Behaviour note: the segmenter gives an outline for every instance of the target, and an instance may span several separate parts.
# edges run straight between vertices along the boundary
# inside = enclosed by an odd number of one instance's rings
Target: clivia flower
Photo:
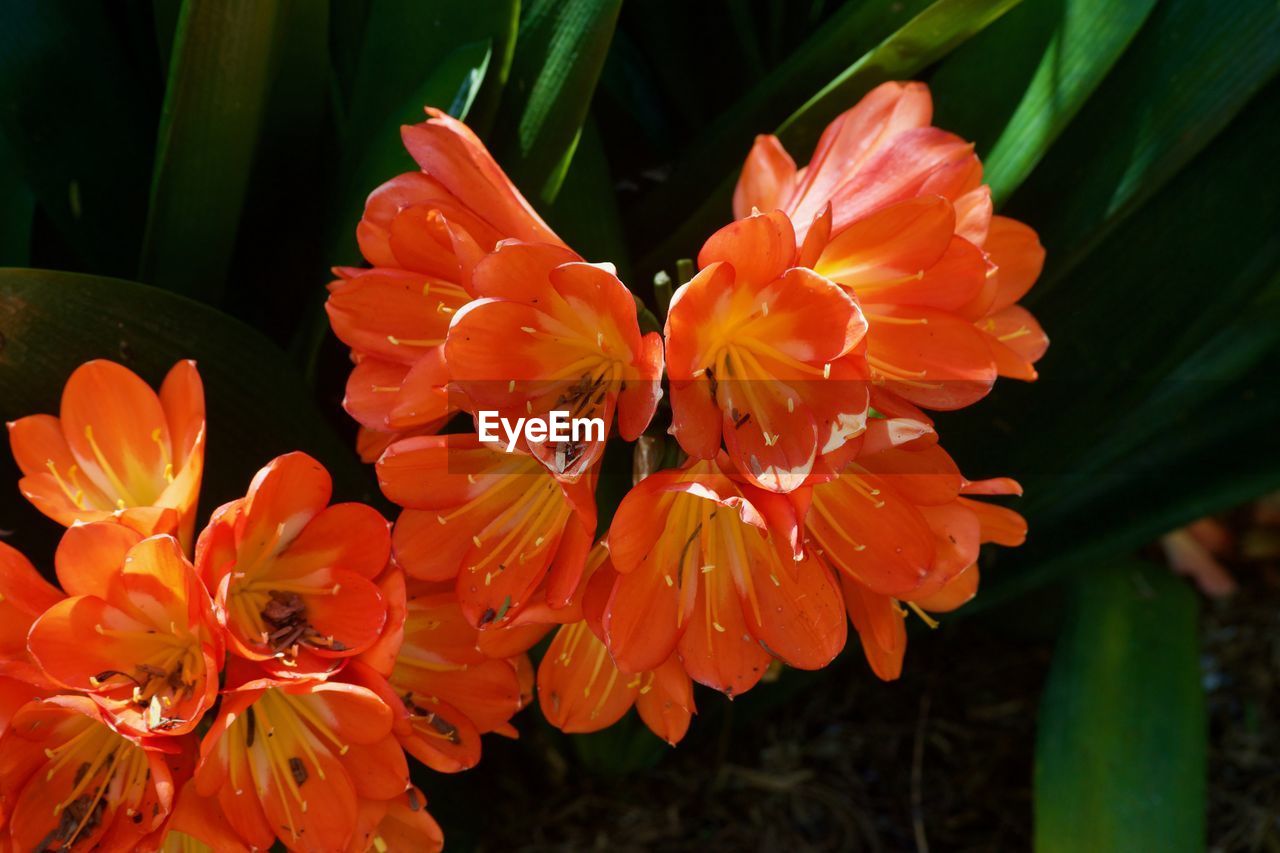
[[[179,735],[193,730],[216,699],[224,646],[215,621],[209,596],[175,540],[168,534],[146,538],[124,526],[105,521],[69,528],[55,556],[59,581],[68,595],[45,611],[31,626],[28,639],[29,652],[47,676],[62,687],[93,694],[110,714],[119,731],[139,735]]]
[[[296,451],[274,459],[255,476],[246,495],[217,509],[196,545],[196,566],[215,599],[218,619],[226,629],[229,648],[239,656],[261,662],[268,671],[280,677],[322,674],[338,668],[342,662],[368,649],[379,640],[386,622],[386,605],[375,580],[386,566],[390,549],[389,525],[375,509],[359,503],[329,504],[333,482],[322,464]]]
[[[353,684],[303,679],[278,680],[259,677],[242,661],[229,669],[229,689],[223,693],[218,718],[204,738],[194,779],[198,796],[216,799],[225,817],[248,845],[267,850],[277,838],[290,850],[342,850],[350,843],[359,826],[359,800],[392,801],[409,789],[408,768],[402,751],[391,733],[393,711],[372,691]]]
[[[737,468],[755,485],[775,492],[789,492],[802,484],[820,455],[836,450],[864,429],[868,402],[866,362],[860,347],[867,325],[857,304],[841,287],[806,268],[790,221],[781,212],[755,213],[720,230],[707,241],[699,255],[700,272],[673,296],[666,324],[668,371],[672,388],[673,434],[690,457],[715,459],[723,442]]]
[[[990,542],[1017,547],[1026,537],[1026,523],[1015,511],[972,499],[976,495],[1021,494],[1018,484],[1005,478],[968,482],[938,443],[934,432],[923,425],[874,419],[857,458],[812,487],[804,522],[807,549],[839,574],[849,614],[875,672],[885,679],[897,678],[906,641],[901,602],[931,623],[924,611],[948,612],[964,603],[976,592],[978,576],[976,562],[981,543]]]
[[[661,394],[660,381],[663,367],[662,340],[658,333],[640,334],[635,300],[610,265],[590,265],[559,245],[506,242],[476,265],[471,284],[476,299],[455,314],[444,348],[451,377],[475,409],[493,409],[512,422],[525,417],[545,419],[553,409],[575,419],[598,418],[607,432],[617,410],[619,431],[625,440],[634,441],[650,422]],[[528,450],[557,475],[570,480],[578,478],[600,458],[607,434],[592,438],[528,441]]]
[[[402,643],[385,682],[361,665],[352,673],[358,682],[376,691],[397,713],[393,731],[406,751],[438,772],[455,772],[473,767],[480,759],[482,733],[495,732],[514,737],[516,733],[509,721],[526,703],[531,667],[523,652],[504,658],[490,658],[479,649],[480,632],[466,620],[452,591],[432,589],[430,585],[411,581],[404,616]]]
[[[554,607],[566,605],[579,583],[596,523],[593,476],[584,477],[574,483],[561,482],[531,455],[483,443],[473,434],[410,437],[393,444],[377,463],[378,481],[386,497],[403,508],[392,534],[395,559],[411,578],[432,582],[453,581],[463,613],[471,624],[482,629],[507,623],[540,597]]]
[[[656,669],[634,674],[621,673],[603,640],[602,615],[617,576],[603,546],[597,546],[598,564],[581,597],[581,617],[560,626],[543,657],[536,677],[540,708],[550,724],[568,733],[596,732],[617,722],[633,705],[649,730],[672,746],[679,742],[688,730],[695,707],[691,680],[674,653]]]
[[[608,533],[611,560],[618,575],[601,617],[604,639],[615,662],[623,672],[640,673],[659,669],[674,652],[692,679],[735,697],[757,683],[774,657],[796,668],[819,669],[831,661],[844,646],[847,631],[838,585],[825,565],[802,556],[793,506],[786,498],[738,481],[726,456],[713,460],[691,460],[685,468],[660,471],[641,481],[621,502]]]
[[[357,231],[361,252],[374,269],[340,268],[326,306],[335,334],[350,347],[356,364],[349,381],[344,407],[362,425],[359,444],[363,458],[371,463],[396,437],[433,432],[455,411],[446,389],[449,378],[442,348],[452,316],[475,296],[470,280],[476,263],[505,239],[564,246],[521,195],[471,130],[439,110],[428,109],[427,122],[402,128],[403,142],[422,170],[400,175],[372,192]]]
[[[5,817],[0,832],[6,848],[17,850],[84,850],[125,851],[139,848],[145,838],[161,827],[169,812],[174,795],[172,778],[162,752],[147,748],[140,740],[117,731],[102,707],[87,696],[62,695],[27,703],[17,710],[0,739],[0,816]]]
[[[867,355],[873,378],[894,398],[929,409],[953,409],[968,405],[987,394],[997,375],[1035,379],[1034,363],[1047,348],[1048,339],[1030,314],[1014,304],[1036,280],[1045,255],[1033,231],[1015,220],[993,215],[989,188],[982,184],[982,166],[968,142],[929,125],[933,108],[927,87],[918,83],[885,83],[827,126],[807,167],[800,171],[775,136],[757,137],[733,197],[735,217],[747,217],[754,208],[783,211],[793,220],[799,241],[811,248],[809,267],[855,293],[868,320]]]
[[[85,363],[73,372],[63,389],[60,416],[32,415],[8,424],[12,452],[24,475],[19,488],[38,510],[63,526],[127,516],[131,525],[151,533],[173,533],[186,548],[191,542],[204,461],[205,413],[202,383],[193,361],[179,361],[168,373],[158,394],[127,368],[110,361],[98,360]]]

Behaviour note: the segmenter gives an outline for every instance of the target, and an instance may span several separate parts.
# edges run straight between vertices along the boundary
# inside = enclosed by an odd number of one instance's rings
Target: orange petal
[[[796,178],[796,165],[775,135],[758,135],[744,165],[734,192],[733,203],[734,219],[741,219],[751,214],[753,210],[768,211],[783,208],[794,189]]]
[[[491,224],[504,236],[532,242],[561,243],[558,238],[538,215],[498,166],[480,141],[469,128],[438,110],[428,110],[431,117],[427,122],[402,128],[402,137],[406,148],[425,173],[438,181],[464,205]]]
[[[125,507],[153,505],[167,484],[165,477],[166,466],[172,464],[171,443],[167,419],[155,391],[127,368],[110,361],[97,360],[84,363],[71,374],[63,391],[61,411],[62,427],[71,450],[84,474],[107,496],[122,501]]]
[[[27,653],[27,637],[30,626],[38,616],[63,598],[62,593],[43,579],[31,563],[21,553],[0,541],[0,674],[41,684],[46,680]]]
[[[568,734],[598,731],[611,725],[622,717],[631,707],[639,694],[642,677],[622,674],[610,658],[608,649],[594,634],[584,620],[560,628],[543,658],[536,679],[540,706],[549,723]]]
[[[129,551],[144,539],[141,534],[126,526],[109,522],[98,522],[69,528],[59,543],[55,556],[55,565],[60,585],[71,595],[93,595],[102,598],[107,597],[109,582],[121,568]]]
[[[250,485],[243,510],[237,522],[238,563],[243,566],[255,566],[275,552],[280,544],[291,542],[308,522],[328,505],[332,489],[332,481],[327,471],[318,461],[301,452],[293,452],[275,458],[259,471]]]
[[[866,657],[874,673],[883,680],[889,681],[896,680],[901,674],[902,663],[907,641],[904,612],[892,598],[874,593],[850,578],[841,578],[842,586],[849,617],[858,633]]]
[[[469,301],[469,295],[458,286],[445,281],[403,271],[378,269],[338,283],[331,289],[326,305],[331,324],[338,338],[352,348],[391,361],[412,364],[432,348],[442,344],[454,312]]]
[[[1027,523],[1021,515],[1010,509],[981,501],[960,498],[959,502],[977,515],[981,525],[981,541],[994,543],[1010,547],[1016,547],[1024,544],[1027,534]]]
[[[367,505],[356,503],[342,503],[331,505],[315,515],[275,559],[273,574],[282,578],[298,577],[322,569],[347,571],[369,579],[376,577],[386,566],[390,551],[390,526],[378,511]]]
[[[1000,374],[1028,381],[1035,379],[1037,374],[1033,366],[1046,352],[1049,344],[1048,337],[1030,312],[1018,305],[1011,305],[979,321],[978,326],[988,337],[988,344]]]
[[[641,718],[654,734],[673,746],[683,738],[688,729],[695,708],[691,680],[678,660],[673,655],[662,666],[645,676],[636,704],[636,708]]]
[[[720,570],[702,575],[703,582],[697,584],[697,597],[687,626],[679,640],[678,655],[686,671],[693,680],[722,692],[732,698],[748,690],[759,681],[768,666],[771,656],[753,637],[741,601],[728,571]],[[628,579],[624,576],[619,588]]]
[[[718,261],[732,265],[737,280],[759,286],[771,282],[793,265],[796,254],[796,237],[790,219],[780,211],[774,210],[769,212],[752,214],[720,229],[708,239],[699,252],[698,265],[704,269]]]
[[[996,367],[985,339],[972,324],[954,315],[930,309],[878,305],[867,314],[872,327],[868,337],[867,357],[874,375],[882,379],[890,390],[914,404],[933,409],[952,410],[969,405],[985,396],[990,390],[996,377]]]
[[[8,423],[10,446],[16,461],[25,475],[20,484],[20,490],[42,513],[66,527],[78,520],[88,520],[94,511],[113,509],[115,504],[81,470],[64,436],[59,418],[48,415],[33,415]]]
[[[991,221],[989,233],[983,247],[997,267],[998,291],[991,311],[996,311],[1014,304],[1028,292],[1040,275],[1044,262],[1045,252],[1035,231],[1022,223],[1007,217],[995,216]]]
[[[814,267],[816,272],[854,290],[866,302],[895,301],[893,297],[881,292],[889,288],[899,290],[941,259],[953,237],[956,219],[952,204],[940,196],[923,196],[892,204],[854,222],[834,236],[826,246]]]
[[[742,605],[751,633],[774,655],[789,665],[801,669],[820,669],[832,661],[844,647],[847,634],[844,607],[838,585],[825,564],[810,557],[791,571],[756,572],[752,580],[754,601],[758,603],[758,611],[750,596],[743,596]]]
[[[912,596],[912,600],[923,609],[934,613],[952,612],[975,597],[978,590],[980,575],[977,563],[972,563],[932,595],[920,597]]]

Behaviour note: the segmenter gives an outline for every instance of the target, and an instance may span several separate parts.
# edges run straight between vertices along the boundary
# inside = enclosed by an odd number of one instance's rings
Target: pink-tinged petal
[[[699,252],[698,261],[699,267],[704,269],[718,262],[723,262],[733,267],[737,281],[760,286],[773,281],[794,264],[796,253],[796,239],[791,220],[780,211],[751,214],[720,229],[708,239]]]
[[[977,160],[972,145],[954,135],[933,127],[919,127],[903,131],[872,155],[851,178],[839,186],[831,198],[833,209],[833,233],[838,233],[855,221],[884,206],[920,195],[935,194],[954,198],[957,188],[967,192]]]
[[[927,86],[920,83],[887,82],[868,93],[858,104],[833,120],[824,132],[788,206],[788,212],[805,227],[828,201],[835,198],[841,186],[862,170],[869,159],[905,131],[926,127],[932,118],[932,101]]]

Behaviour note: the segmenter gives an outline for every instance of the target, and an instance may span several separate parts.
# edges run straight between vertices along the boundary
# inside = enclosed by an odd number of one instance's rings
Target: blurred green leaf
[[[346,499],[371,500],[377,493],[368,474],[348,445],[338,439],[321,417],[282,353],[257,332],[209,307],[162,290],[122,280],[40,270],[0,269],[0,397],[3,420],[44,412],[57,413],[64,381],[78,365],[93,358],[107,358],[128,366],[155,385],[177,359],[196,359],[205,386],[208,412],[208,453],[201,501],[202,513],[243,494],[256,470],[278,454],[298,449],[311,453],[333,473],[336,491]],[[14,525],[15,520],[35,517],[12,485],[18,477],[8,453],[0,453],[0,480],[10,485],[0,493],[1,527],[27,532],[53,523]]]
[[[985,28],[1017,4],[1020,0],[938,0],[844,70],[783,121],[776,131],[783,143],[799,162],[804,162],[826,125],[873,87],[888,80],[910,78]],[[744,150],[734,160],[735,171],[708,195],[692,216],[646,256],[639,268],[641,273],[649,273],[670,264],[675,257],[695,255],[699,244],[731,216],[731,198],[738,168],[747,154]]]
[[[755,135],[781,124],[802,101],[848,67],[849,56],[863,54],[929,4],[925,0],[873,0],[842,5],[807,41],[731,106],[719,114],[699,136],[680,146],[680,156],[668,177],[636,205],[631,219],[643,238],[660,239],[670,221],[686,215],[708,191],[714,190],[731,173],[735,173],[751,147]],[[741,2],[731,7],[737,11],[746,8]]]
[[[136,269],[139,238],[146,213],[146,196],[154,138],[155,115],[148,69],[136,51],[127,51],[105,5],[76,3],[65,0],[14,0],[0,4],[0,135],[9,141],[13,159],[28,188],[80,264],[101,272],[132,275]]]
[[[494,134],[495,154],[513,180],[528,195],[548,203],[554,201],[574,153],[601,72],[621,6],[621,0],[532,0],[522,14],[510,79],[505,89]]]
[[[1204,848],[1206,807],[1207,721],[1200,676],[1196,597],[1164,567],[1121,561],[1081,575],[1073,585],[1071,600],[1040,709],[1035,769],[1035,847],[1036,851],[1123,850],[1197,851]]]
[[[1017,106],[991,150],[984,157],[984,175],[997,204],[1006,199],[1028,175],[1114,65],[1144,23],[1156,0],[1045,0],[1025,6],[1026,15],[1012,21],[1020,27],[995,28],[987,34],[989,48],[978,59],[994,72],[988,77],[996,87],[1023,87],[1023,78],[1002,74],[1002,46],[1023,40],[1025,26],[1039,27],[1039,21],[1052,22],[1051,35],[1038,65]],[[967,90],[953,94],[965,97]]]
[[[1272,83],[1200,157],[1118,227],[1060,283],[1042,293],[1033,290],[1027,302],[1054,339],[1034,385],[1004,382],[983,405],[940,422],[948,447],[969,471],[979,459],[995,469],[972,472],[975,477],[1008,472],[1024,483],[1028,496],[1017,503],[1032,526],[1027,547],[998,556],[1000,572],[983,575],[989,582],[976,603],[982,609],[1056,578],[1098,555],[1135,548],[1163,532],[1280,486],[1280,445],[1272,439],[1280,408],[1271,372],[1280,349],[1280,199],[1272,189],[1280,183],[1280,138],[1270,131],[1280,100],[1280,83]]]
[[[1043,293],[1081,261],[1116,224],[1138,208],[1209,143],[1280,69],[1280,17],[1272,0],[1247,0],[1225,5],[1208,0],[1171,0],[1157,5],[1146,25],[1093,97],[1015,195],[1009,213],[1023,216],[1037,228],[1053,259],[1037,291]]]
[[[149,283],[212,303],[218,302],[223,294],[272,74],[281,3],[276,0],[184,0],[176,33],[158,139],[149,210],[139,276]]]
[[[24,264],[29,261],[32,223],[34,212],[34,200],[19,171],[11,151],[3,137],[0,137],[0,264]]]

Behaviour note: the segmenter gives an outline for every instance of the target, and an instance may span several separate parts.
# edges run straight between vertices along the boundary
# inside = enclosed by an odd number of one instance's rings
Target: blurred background
[[[412,165],[397,130],[431,104],[467,120],[554,229],[590,261],[612,260],[635,293],[655,308],[652,284],[728,219],[735,175],[756,133],[777,132],[802,164],[825,124],[885,79],[923,79],[933,88],[936,124],[976,142],[998,209],[1035,227],[1049,253],[1043,277],[1026,301],[1054,342],[1033,385],[1002,381],[988,400],[939,422],[944,443],[971,479],[1009,474],[1026,486],[1027,546],[984,558],[979,599],[934,630],[913,634],[902,680],[879,683],[854,647],[822,673],[786,672],[731,703],[703,691],[690,736],[673,751],[631,718],[599,735],[564,737],[529,709],[518,718],[519,741],[488,740],[480,767],[456,777],[419,777],[452,849],[1280,850],[1280,483],[1280,132],[1280,11],[1273,0],[438,0],[8,0],[0,5],[0,267],[0,302],[0,416],[55,411],[64,377],[86,358],[113,357],[155,382],[176,358],[197,358],[209,393],[210,437],[204,511],[241,494],[253,471],[275,454],[300,447],[325,461],[345,498],[380,501],[340,405],[347,364],[321,310],[331,265],[360,263],[353,232],[369,190]],[[58,531],[16,494],[17,469],[0,452],[0,534],[47,570]],[[629,448],[618,446],[608,462],[622,474],[600,488],[604,519],[629,483]]]

